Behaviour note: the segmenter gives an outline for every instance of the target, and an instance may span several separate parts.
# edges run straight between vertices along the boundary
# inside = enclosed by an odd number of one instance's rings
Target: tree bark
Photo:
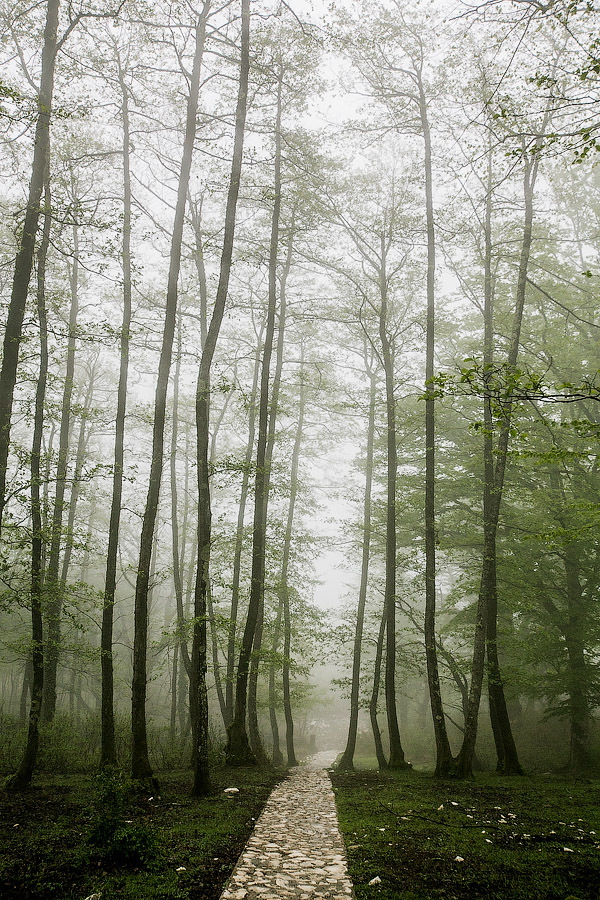
[[[279,599],[274,626],[269,669],[268,695],[269,697],[269,712],[272,740],[272,751],[271,756],[273,765],[278,767],[284,765],[284,758],[281,751],[279,727],[277,717],[277,706],[276,673],[277,669],[276,660],[281,640],[283,613],[283,601]]]
[[[241,0],[241,28],[240,69],[235,122],[235,134],[231,173],[228,191],[219,279],[214,307],[199,367],[196,396],[198,503],[198,560],[194,599],[194,627],[192,657],[192,677],[190,681],[190,707],[195,710],[191,721],[195,722],[194,745],[195,764],[193,794],[206,795],[210,786],[208,759],[208,706],[206,689],[207,648],[206,601],[209,584],[209,571],[211,528],[211,511],[208,456],[209,434],[210,372],[217,340],[225,310],[232,260],[237,205],[241,176],[248,91],[250,43],[250,11],[249,0]]]
[[[371,535],[371,501],[373,477],[376,389],[377,379],[368,361],[365,347],[365,364],[370,383],[369,407],[367,431],[365,489],[363,507],[363,535],[361,573],[354,643],[352,677],[350,703],[350,719],[346,746],[338,765],[338,771],[353,771],[359,711],[360,677],[362,645],[369,570]]]
[[[248,415],[248,438],[246,452],[244,460],[236,533],[232,576],[231,605],[227,652],[226,691],[227,728],[231,723],[233,718],[234,694],[234,678],[236,639],[241,573],[241,565],[244,537],[244,524],[248,493],[252,460],[254,448],[257,391],[264,329],[262,325],[258,337]]]
[[[396,549],[397,542],[396,525],[396,484],[397,462],[395,397],[394,392],[394,367],[392,350],[387,331],[387,320],[388,308],[385,234],[381,234],[380,303],[379,330],[386,389],[387,447],[387,490],[384,600],[386,621],[386,659],[384,684],[390,747],[388,768],[403,768],[407,766],[401,742],[397,716],[395,678],[396,670]]]
[[[61,566],[60,582],[61,604],[64,597],[73,548],[73,539],[77,508],[81,485],[81,481],[91,429],[86,429],[86,422],[91,412],[94,394],[96,373],[95,362],[90,365],[88,386],[81,411],[81,418],[76,449],[71,491],[69,499],[64,551]]]
[[[44,220],[42,236],[37,257],[37,310],[40,332],[40,361],[35,400],[34,426],[30,464],[31,483],[30,487],[32,530],[31,559],[31,619],[32,623],[31,696],[27,741],[25,749],[17,771],[7,781],[5,787],[9,790],[23,790],[30,785],[35,767],[39,742],[39,727],[43,696],[44,668],[42,599],[44,569],[43,554],[43,529],[40,486],[41,478],[40,464],[41,460],[45,399],[48,370],[48,343],[45,284],[47,255],[49,247],[51,231],[51,199],[48,164],[46,168],[44,199]]]
[[[496,539],[508,452],[512,415],[512,401],[504,409],[495,455],[492,442],[493,429],[492,398],[487,394],[484,398],[484,543],[481,581],[476,614],[476,628],[472,664],[468,712],[462,746],[457,760],[456,773],[459,777],[471,777],[477,730],[477,723],[484,670],[486,645],[488,657],[488,684],[499,766],[504,774],[522,774],[510,725],[498,660],[496,628],[497,614]],[[525,212],[512,330],[507,361],[509,372],[516,366],[526,293],[527,275],[532,237],[534,188],[539,164],[539,153],[534,153],[531,159],[524,151],[524,177],[523,181]],[[484,377],[491,375],[493,364],[493,300],[491,258],[491,198],[492,194],[491,159],[489,155],[485,235]]]
[[[37,115],[31,177],[23,227],[16,258],[11,296],[4,336],[2,364],[0,370],[0,528],[4,511],[11,419],[23,323],[33,263],[41,200],[48,163],[50,128],[53,98],[59,12],[59,0],[47,0],[40,84],[37,102]]]
[[[44,692],[42,712],[43,720],[47,723],[52,722],[56,711],[57,695],[57,676],[60,650],[62,605],[63,599],[59,577],[60,553],[63,534],[63,515],[68,466],[69,444],[77,335],[77,321],[79,306],[79,227],[76,220],[73,225],[73,260],[69,275],[71,293],[66,368],[62,399],[55,495],[52,523],[50,552],[44,586],[44,593],[46,597],[47,621],[46,655],[44,677]],[[76,192],[73,193],[74,217],[78,215]]]
[[[114,462],[112,492],[108,539],[101,633],[101,768],[116,766],[118,762],[116,750],[114,716],[113,626],[122,495],[124,463],[124,444],[132,302],[131,263],[131,199],[129,95],[120,58],[117,50],[117,66],[121,97],[123,172],[123,225],[121,251],[123,279],[123,310],[120,340],[120,360],[115,427]]]
[[[304,348],[302,344],[300,362],[300,393],[298,419],[292,454],[290,482],[290,496],[284,541],[279,590],[280,601],[283,608],[284,636],[283,667],[282,677],[284,714],[286,723],[286,746],[288,767],[297,766],[294,744],[294,726],[292,709],[290,676],[291,672],[291,639],[292,635],[289,582],[288,577],[295,509],[298,491],[298,473],[306,404],[307,384],[304,368]]]
[[[379,769],[383,769],[387,768],[388,764],[383,748],[382,739],[377,716],[381,676],[381,668],[384,646],[386,623],[386,610],[384,605],[382,612],[376,647],[376,651],[373,674],[373,683],[369,707],[369,712]]]
[[[436,257],[431,148],[431,140],[426,97],[419,67],[417,77],[419,92],[419,110],[424,141],[424,157],[427,240],[427,290],[425,427],[426,461],[425,486],[425,602],[424,635],[429,692],[436,746],[436,765],[435,774],[440,777],[447,777],[452,770],[453,760],[446,725],[440,685],[435,625],[436,615],[436,535],[435,512],[435,393],[433,384],[435,344],[435,273]]]
[[[148,616],[148,597],[151,556],[164,460],[163,455],[167,391],[171,365],[178,299],[177,286],[180,268],[185,211],[196,129],[200,75],[206,32],[206,22],[211,0],[206,0],[195,26],[195,50],[187,104],[185,132],[171,245],[164,327],[155,397],[152,453],[148,491],[143,519],[135,597],[135,611],[132,698],[132,778],[139,780],[152,779],[152,770],[148,756],[145,707],[146,701]]]
[[[249,666],[263,599],[265,563],[265,547],[269,478],[267,447],[269,419],[269,394],[270,370],[275,324],[276,300],[276,270],[279,239],[279,223],[281,203],[281,90],[283,74],[281,63],[279,67],[277,113],[275,132],[276,147],[275,152],[274,197],[271,227],[269,262],[269,292],[267,318],[261,373],[257,453],[256,464],[252,565],[249,604],[239,657],[236,681],[234,716],[228,731],[226,758],[229,765],[244,765],[257,762],[250,746],[246,730]]]

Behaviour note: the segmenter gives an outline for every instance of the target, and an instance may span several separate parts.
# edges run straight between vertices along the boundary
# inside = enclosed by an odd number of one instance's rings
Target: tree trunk
[[[378,722],[377,714],[381,675],[381,667],[383,654],[386,624],[386,610],[384,605],[381,618],[376,647],[376,654],[374,664],[372,693],[369,704],[369,711],[377,758],[379,769],[385,769],[388,765],[383,748],[381,733]]]
[[[40,84],[37,102],[37,116],[31,178],[22,232],[16,258],[11,297],[4,336],[2,364],[0,370],[0,527],[2,522],[5,500],[11,418],[23,322],[32,270],[42,193],[48,165],[50,126],[52,111],[59,11],[59,0],[47,0]]]
[[[435,236],[431,150],[431,141],[426,97],[419,69],[418,71],[419,107],[424,143],[424,156],[427,238],[427,298],[426,343],[425,449],[426,461],[425,486],[425,602],[424,635],[429,691],[436,746],[436,776],[447,777],[452,769],[453,761],[447,732],[440,684],[435,625],[436,615],[436,536],[435,513],[435,394],[433,386],[435,341]]]
[[[208,760],[208,706],[206,690],[207,650],[206,602],[209,585],[209,571],[211,528],[211,512],[208,455],[209,435],[210,372],[216,344],[224,314],[231,268],[236,218],[236,211],[241,175],[248,91],[250,40],[250,11],[249,0],[241,0],[241,25],[240,70],[235,122],[235,134],[231,173],[228,191],[219,279],[214,308],[202,353],[198,375],[196,398],[198,502],[198,560],[194,599],[194,627],[192,657],[192,676],[190,680],[190,707],[196,711],[192,713],[192,723],[196,722],[194,736],[194,777],[193,794],[206,795],[210,786]]]
[[[241,564],[244,535],[244,524],[254,446],[257,389],[260,367],[262,337],[265,329],[261,326],[258,337],[248,415],[248,440],[244,462],[236,531],[232,579],[230,620],[228,635],[226,680],[226,695],[227,727],[231,724],[233,717],[234,695],[234,676],[237,622],[241,573]]]
[[[307,387],[304,365],[304,347],[302,344],[300,362],[300,391],[298,421],[295,436],[291,463],[289,507],[285,533],[279,591],[280,601],[283,607],[284,635],[283,670],[283,701],[286,726],[286,739],[287,761],[289,767],[298,765],[294,747],[294,726],[291,701],[290,677],[291,667],[291,615],[288,576],[295,509],[298,491],[298,471],[305,414]]]
[[[31,686],[33,678],[33,670],[32,661],[30,657],[25,660],[19,704],[19,724],[24,727],[27,723],[27,713],[28,709],[27,704],[28,698],[31,693]]]
[[[493,725],[499,765],[504,774],[522,774],[510,725],[497,654],[497,625],[496,539],[508,453],[512,415],[512,401],[505,405],[496,451],[492,445],[493,431],[492,398],[487,394],[484,398],[484,543],[481,582],[476,615],[476,631],[474,644],[468,712],[462,746],[457,762],[456,773],[459,777],[471,777],[477,729],[477,722],[483,677],[486,645],[488,656],[488,684]],[[516,366],[526,293],[527,275],[532,237],[534,191],[539,162],[539,153],[534,152],[531,158],[524,152],[524,190],[525,212],[513,321],[507,364],[510,371]],[[491,152],[488,158],[485,237],[484,378],[491,376],[493,365],[493,292],[491,262],[491,207],[492,187]],[[536,145],[539,149],[541,134]]]
[[[354,767],[353,761],[355,750],[358,724],[359,706],[361,659],[365,609],[367,594],[370,554],[371,532],[371,500],[373,476],[376,388],[377,379],[368,362],[365,349],[365,363],[370,383],[370,391],[366,449],[366,465],[365,488],[363,508],[363,536],[361,573],[354,643],[352,677],[350,704],[350,718],[347,744],[338,765],[338,771],[353,771]]]
[[[281,64],[279,68],[278,87],[277,118],[275,130],[275,151],[274,198],[271,225],[269,264],[269,293],[266,332],[262,363],[256,465],[252,564],[250,594],[247,617],[240,650],[236,682],[234,717],[229,729],[226,756],[229,765],[243,765],[257,762],[250,747],[246,730],[246,711],[247,707],[249,666],[264,593],[265,546],[269,480],[267,445],[269,418],[269,393],[270,369],[275,323],[276,301],[276,268],[279,239],[279,224],[281,201],[281,136],[280,132],[281,116],[281,90],[283,74]]]
[[[396,548],[397,541],[396,528],[396,483],[397,461],[395,405],[394,386],[394,368],[392,350],[387,332],[387,313],[388,309],[385,236],[382,232],[381,241],[380,297],[381,302],[379,328],[386,388],[387,446],[387,487],[384,603],[386,619],[386,645],[385,688],[386,708],[390,747],[388,768],[403,768],[407,766],[401,743],[397,716],[395,678],[396,668]]]
[[[207,613],[210,629],[214,682],[222,718],[226,730],[228,723],[228,716],[221,672],[221,666],[219,656],[219,647],[217,629],[212,596],[212,592],[209,578],[206,595]],[[212,429],[209,458],[213,471],[216,464],[217,452],[217,440],[220,428],[225,417],[233,391],[228,391],[221,409]],[[232,378],[233,382],[237,382],[237,362],[234,366]]]
[[[53,511],[50,552],[44,586],[44,593],[47,598],[47,632],[43,706],[42,713],[45,723],[51,722],[55,716],[57,697],[57,676],[61,636],[62,594],[59,576],[60,551],[62,542],[64,501],[67,478],[72,397],[73,393],[79,300],[78,286],[79,276],[79,238],[78,225],[75,221],[73,225],[73,260],[69,275],[71,294],[66,368],[61,407],[61,415],[54,506]],[[74,192],[74,216],[78,216],[77,199]]]
[[[279,649],[281,638],[283,611],[283,605],[282,598],[280,598],[278,604],[274,627],[271,651],[271,659],[269,667],[269,681],[268,685],[269,697],[269,711],[272,741],[272,762],[274,766],[282,766],[284,763],[284,758],[280,746],[280,738],[279,727],[277,718],[276,665],[276,660]]]
[[[64,597],[73,548],[73,538],[77,507],[81,484],[81,479],[91,430],[86,430],[86,423],[92,407],[96,375],[95,362],[90,367],[88,385],[81,412],[81,420],[79,429],[72,482],[71,493],[69,500],[65,542],[61,569],[60,582],[61,602]]]
[[[177,450],[179,407],[179,388],[182,346],[182,318],[180,314],[177,329],[177,352],[173,386],[172,419],[170,458],[171,518],[173,578],[176,606],[176,640],[178,644],[182,663],[189,678],[191,667],[191,662],[187,642],[185,638],[185,621],[183,605],[183,577],[182,568],[184,547],[180,550],[179,541],[177,471]]]
[[[35,767],[39,742],[39,727],[43,696],[44,667],[42,599],[44,564],[43,566],[43,528],[40,489],[41,474],[40,469],[42,445],[45,400],[48,370],[48,341],[45,286],[46,264],[51,232],[51,201],[48,160],[45,178],[43,231],[37,257],[37,310],[40,332],[40,361],[35,400],[34,426],[30,464],[31,484],[30,488],[32,529],[31,564],[31,609],[32,633],[31,682],[30,686],[31,698],[27,742],[19,767],[12,777],[7,780],[5,787],[9,790],[22,790],[30,785]]]
[[[177,290],[180,267],[185,210],[196,130],[200,75],[210,0],[206,0],[195,27],[195,49],[187,104],[185,132],[171,245],[164,327],[155,397],[152,453],[148,491],[143,519],[137,577],[136,581],[132,696],[132,777],[141,781],[152,778],[152,769],[148,757],[145,708],[146,698],[148,620],[148,594],[151,556],[164,460],[163,455],[167,394],[176,321],[178,297]]]

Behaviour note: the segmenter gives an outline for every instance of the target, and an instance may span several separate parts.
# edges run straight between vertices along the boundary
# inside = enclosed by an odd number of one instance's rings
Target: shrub
[[[92,848],[92,855],[107,866],[130,865],[148,868],[160,858],[160,846],[156,833],[147,825],[134,823],[126,819],[129,795],[131,788],[130,782],[126,781],[120,770],[112,769],[103,772],[96,777],[96,793],[94,801],[94,822],[87,842]]]

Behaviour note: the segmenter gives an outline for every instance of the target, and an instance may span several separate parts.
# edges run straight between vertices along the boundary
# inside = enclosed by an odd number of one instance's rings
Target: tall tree
[[[37,114],[32,169],[24,221],[16,257],[11,298],[4,336],[2,364],[0,370],[0,528],[4,510],[12,409],[23,323],[34,257],[36,238],[44,180],[48,162],[50,127],[52,112],[60,0],[47,0],[40,84],[37,100]]]
[[[101,768],[117,765],[114,716],[114,690],[113,627],[123,483],[124,465],[124,446],[132,305],[131,236],[131,216],[132,198],[130,164],[131,144],[130,135],[129,90],[119,48],[115,46],[115,61],[121,98],[122,147],[123,173],[123,220],[121,242],[121,258],[123,281],[123,307],[120,338],[120,358],[116,413],[112,492],[110,512],[101,631]]]
[[[480,589],[478,598],[468,706],[462,745],[456,762],[456,773],[462,777],[470,777],[477,732],[479,707],[485,662],[486,644],[488,656],[490,698],[499,766],[507,774],[519,774],[521,769],[512,737],[497,655],[497,573],[496,542],[511,431],[513,403],[510,387],[507,400],[502,407],[496,449],[492,447],[490,437],[485,436],[484,527],[484,543]],[[524,218],[517,278],[515,289],[515,305],[505,371],[509,378],[516,369],[527,289],[527,275],[531,250],[534,209],[534,192],[539,166],[542,138],[548,123],[547,113],[538,132],[531,142],[522,137]],[[491,197],[489,189],[486,211],[486,265],[485,290],[487,335],[485,341],[487,365],[491,365],[492,315],[491,271],[488,258],[491,229]],[[488,390],[484,396],[485,421],[493,434],[493,393]],[[484,381],[493,378],[493,368],[484,372]]]
[[[72,262],[69,266],[70,300],[66,365],[61,405],[59,445],[56,474],[56,483],[52,521],[49,558],[44,583],[44,593],[46,597],[47,621],[46,654],[44,681],[43,719],[50,723],[55,716],[57,697],[57,676],[60,651],[63,596],[59,578],[60,554],[63,535],[63,520],[69,458],[69,445],[75,370],[75,359],[77,342],[79,302],[79,218],[81,214],[76,183],[72,175],[72,213],[73,217],[72,232],[73,237]]]
[[[257,452],[256,459],[255,496],[253,530],[252,568],[249,604],[237,669],[234,716],[229,728],[226,754],[229,764],[242,765],[256,761],[249,744],[246,728],[249,668],[264,589],[266,527],[270,472],[268,468],[267,445],[270,409],[269,404],[270,368],[274,337],[277,296],[277,261],[279,242],[279,227],[281,203],[281,125],[283,66],[280,60],[278,67],[277,98],[275,133],[274,188],[269,257],[269,290],[266,328],[261,371]]]
[[[152,778],[152,770],[148,756],[146,721],[147,643],[148,635],[148,596],[150,580],[150,566],[164,460],[163,456],[166,403],[177,312],[178,282],[180,268],[185,211],[196,131],[201,67],[205,44],[207,19],[210,11],[210,0],[205,0],[194,27],[195,45],[187,103],[185,133],[179,175],[177,197],[172,233],[164,325],[154,405],[152,452],[148,489],[143,519],[136,581],[132,695],[132,778],[140,780]]]
[[[366,442],[365,475],[365,485],[363,505],[362,546],[361,572],[356,619],[353,654],[349,728],[346,746],[337,766],[340,771],[352,771],[357,736],[360,694],[361,661],[365,613],[368,585],[371,544],[371,516],[374,458],[375,417],[377,378],[373,365],[373,357],[369,358],[367,347],[365,341],[364,354],[365,369],[369,382],[369,400]]]
[[[194,779],[193,794],[204,795],[210,787],[208,757],[208,703],[206,689],[207,649],[207,596],[210,576],[211,510],[209,471],[209,429],[210,373],[215,349],[225,310],[232,260],[236,220],[236,212],[241,176],[248,95],[248,86],[250,62],[250,0],[241,0],[240,64],[233,153],[227,200],[219,279],[213,312],[203,348],[199,367],[196,391],[197,465],[198,491],[198,558],[194,597],[194,625],[192,655],[192,676],[190,680],[190,705],[194,729]]]
[[[43,625],[43,530],[41,507],[41,457],[45,399],[48,373],[48,334],[46,304],[46,265],[51,233],[51,197],[48,170],[45,179],[43,232],[37,255],[37,309],[40,333],[40,362],[36,389],[33,436],[30,463],[31,526],[32,530],[31,553],[31,587],[32,661],[31,697],[26,747],[16,772],[6,783],[6,788],[12,790],[22,790],[30,785],[36,763],[39,741],[39,725],[42,709],[44,670]]]
[[[385,578],[384,601],[386,628],[386,650],[384,683],[390,750],[388,768],[402,768],[406,766],[399,730],[396,701],[396,567],[397,534],[396,507],[397,452],[396,437],[396,404],[394,382],[394,355],[389,333],[388,310],[389,306],[387,261],[393,230],[382,229],[380,236],[379,271],[380,302],[379,317],[379,332],[382,365],[384,370],[386,399],[386,442],[387,484],[385,556]]]

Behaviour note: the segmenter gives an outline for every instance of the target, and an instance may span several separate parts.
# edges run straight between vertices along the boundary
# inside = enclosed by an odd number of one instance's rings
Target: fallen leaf
[[[381,882],[381,878],[378,876],[376,876],[367,883],[370,885],[374,885],[382,883]]]
[[[566,847],[563,847],[563,851],[570,852],[574,852],[574,850],[570,848]]]
[[[186,871],[186,867],[181,866],[175,869],[176,872],[182,872]]]
[[[457,855],[454,861],[459,862],[463,862],[464,860],[464,858],[460,856]]]

